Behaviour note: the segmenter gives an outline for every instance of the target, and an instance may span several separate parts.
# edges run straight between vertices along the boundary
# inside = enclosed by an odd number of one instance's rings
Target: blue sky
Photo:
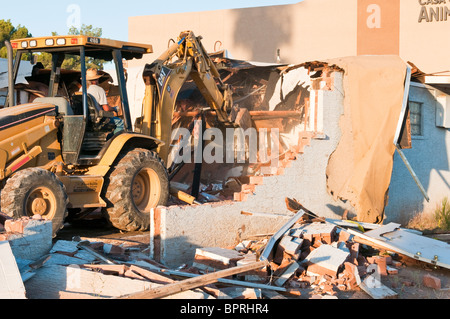
[[[180,0],[167,1],[121,0],[100,1],[88,0],[62,0],[58,1],[42,0],[36,1],[23,0],[19,1],[2,1],[0,12],[0,19],[11,20],[14,26],[21,25],[26,26],[33,36],[49,36],[53,30],[60,34],[67,34],[71,21],[103,28],[103,37],[126,41],[128,37],[128,18],[132,16],[151,15],[228,9],[274,5],[290,4],[299,2],[302,0],[232,0],[222,1],[202,0],[198,1]]]

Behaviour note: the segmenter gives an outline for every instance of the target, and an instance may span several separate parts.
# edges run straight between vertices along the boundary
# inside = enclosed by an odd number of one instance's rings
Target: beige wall
[[[433,5],[422,5],[429,0],[305,0],[296,4],[264,7],[134,17],[129,17],[129,41],[149,43],[154,46],[155,53],[144,61],[149,63],[167,48],[169,39],[176,39],[180,31],[193,30],[196,35],[202,35],[204,44],[208,52],[212,52],[216,49],[228,49],[233,58],[265,62],[276,62],[277,50],[280,49],[281,63],[298,63],[361,54],[398,54],[406,61],[411,61],[423,71],[429,73],[450,70],[449,43],[447,36],[450,32],[450,16],[443,16],[446,8],[450,9],[450,3],[445,4],[443,0],[432,0],[442,3]],[[426,22],[425,11],[430,21],[430,9],[438,9],[439,13],[438,21]],[[216,41],[220,41],[222,45],[215,46]],[[143,63],[133,62],[131,66]]]
[[[401,23],[400,34],[400,56],[406,61],[411,61],[424,72],[430,73],[450,70],[450,43],[449,39],[450,31],[450,15],[444,21],[434,21],[427,22],[423,18],[422,22],[418,22],[422,8],[418,0],[401,0],[401,4],[400,19]],[[433,5],[429,5],[425,6],[428,13],[432,9],[448,7],[450,10],[450,2],[446,1],[447,4]],[[427,0],[421,0],[424,4]]]
[[[169,39],[176,39],[180,32],[186,30],[193,30],[195,34],[203,36],[203,43],[208,52],[212,52],[216,49],[227,49],[234,58],[272,63],[277,61],[277,50],[280,49],[281,63],[298,63],[304,61],[329,58],[356,54],[356,31],[353,24],[356,19],[356,11],[351,9],[356,6],[356,0],[342,0],[338,1],[322,0],[309,0],[297,4],[239,9],[134,17],[129,17],[129,41],[149,43],[153,45],[155,53],[146,61],[151,61],[167,48]],[[216,41],[220,41],[222,45],[215,45]]]

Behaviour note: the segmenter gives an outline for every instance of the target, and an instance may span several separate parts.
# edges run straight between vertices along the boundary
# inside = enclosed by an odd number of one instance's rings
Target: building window
[[[411,135],[416,136],[421,136],[423,135],[422,126],[422,103],[410,101],[409,102],[410,117]]]

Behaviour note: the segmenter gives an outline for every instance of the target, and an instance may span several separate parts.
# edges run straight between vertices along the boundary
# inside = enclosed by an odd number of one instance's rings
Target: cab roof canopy
[[[134,58],[139,59],[145,54],[152,53],[153,51],[152,45],[125,42],[102,38],[85,36],[86,35],[70,35],[66,36],[57,36],[30,38],[11,40],[11,44],[14,49],[30,52],[62,52],[74,55],[80,55],[80,47],[84,47],[86,56],[98,59],[109,61],[113,60],[112,51],[116,49],[120,50],[124,59],[129,60]]]

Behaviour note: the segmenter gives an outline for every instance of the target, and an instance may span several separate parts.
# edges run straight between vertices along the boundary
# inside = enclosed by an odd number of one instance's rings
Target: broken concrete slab
[[[25,294],[25,289],[20,272],[11,248],[9,243],[6,241],[0,241],[0,299],[26,299]]]
[[[45,266],[58,265],[62,265],[66,266],[73,265],[81,265],[86,264],[90,262],[89,260],[79,258],[66,255],[58,253],[54,253],[50,255],[50,259],[46,262]]]
[[[300,264],[307,267],[307,274],[314,275],[328,275],[336,278],[338,271],[345,261],[349,257],[350,253],[326,244],[323,244],[317,248],[312,251]]]
[[[397,293],[386,286],[379,282],[376,285],[369,283],[371,281],[365,280],[360,284],[360,288],[374,299],[395,299],[399,298]]]
[[[299,251],[300,251],[303,240],[303,239],[286,235],[284,236],[283,236],[279,244],[278,245],[278,249],[279,249],[288,254],[292,256],[296,256],[298,260]]]
[[[59,299],[63,298],[92,299],[108,299],[138,292],[159,286],[159,285],[146,281],[111,275],[106,275],[99,272],[92,271],[78,267],[74,265],[69,267],[57,265],[42,267],[36,273],[34,277],[27,281],[25,285],[27,293],[27,297],[31,299]],[[198,292],[192,293],[188,291],[172,296],[173,298],[190,299],[204,299],[206,294]]]
[[[294,237],[301,237],[301,236],[305,239],[311,238],[315,240],[319,240],[324,243],[331,244],[335,240],[337,227],[330,223],[314,222],[312,223],[305,224],[297,228],[291,229],[290,235]]]

